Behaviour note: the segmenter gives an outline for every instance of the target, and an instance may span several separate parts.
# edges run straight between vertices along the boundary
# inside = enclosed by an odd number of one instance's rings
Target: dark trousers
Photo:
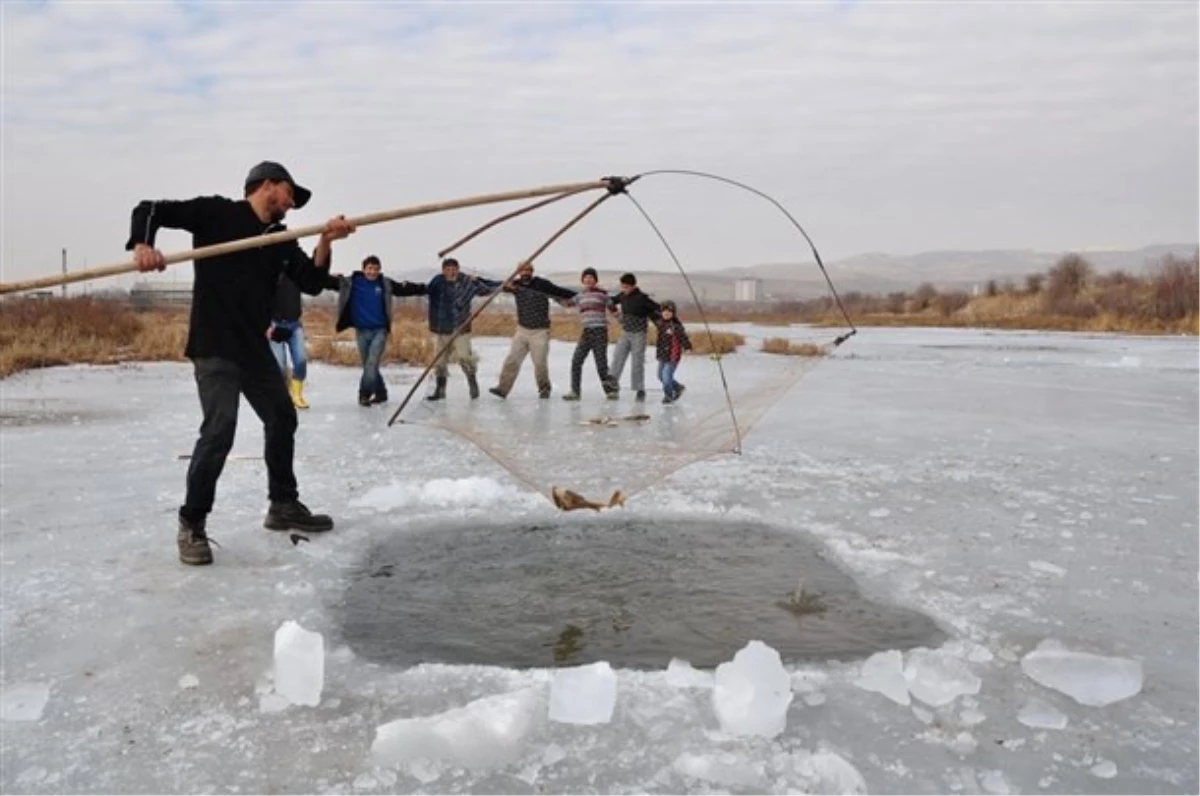
[[[193,361],[203,419],[187,475],[187,495],[179,514],[186,519],[197,521],[204,519],[213,507],[217,482],[234,441],[240,398],[242,394],[263,423],[265,435],[264,458],[268,475],[268,494],[271,501],[289,501],[298,498],[297,484],[293,469],[294,437],[297,426],[296,411],[275,362],[265,356],[260,365],[244,364],[221,358],[198,358]]]
[[[615,384],[609,375],[607,353],[608,339],[608,332],[606,327],[584,327],[574,353],[571,365],[571,387],[573,392],[577,394],[581,393],[582,366],[590,353],[594,356],[598,376],[605,390],[610,391],[615,388]]]

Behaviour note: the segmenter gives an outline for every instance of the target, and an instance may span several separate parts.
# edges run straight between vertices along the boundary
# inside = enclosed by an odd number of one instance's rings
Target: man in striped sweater
[[[581,392],[582,367],[589,354],[594,357],[598,376],[608,399],[615,400],[619,397],[619,385],[609,374],[607,356],[609,295],[598,286],[598,275],[594,268],[588,267],[582,272],[581,279],[583,288],[570,303],[579,308],[582,325],[582,331],[573,356],[571,368],[571,392],[564,395],[563,400],[579,401]]]

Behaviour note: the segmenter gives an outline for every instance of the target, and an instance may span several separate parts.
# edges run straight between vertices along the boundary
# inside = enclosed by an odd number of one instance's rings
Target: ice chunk
[[[46,683],[27,682],[0,686],[0,721],[35,721],[39,720],[49,699],[50,685]]]
[[[1047,639],[1020,660],[1022,671],[1039,684],[1066,694],[1080,704],[1091,706],[1104,706],[1130,697],[1140,692],[1143,684],[1143,669],[1140,661],[1073,651],[1054,639]]]
[[[787,711],[793,698],[788,674],[783,666],[778,652],[760,641],[752,641],[736,653],[732,661],[720,664],[716,669],[713,693],[713,706],[723,731],[737,735],[753,735],[772,739],[785,729]]]
[[[805,776],[817,780],[817,788],[814,792],[834,794],[866,794],[868,790],[864,779],[860,772],[844,758],[837,754],[829,751],[822,751],[803,757],[798,767],[799,772]]]
[[[324,637],[318,632],[307,631],[294,621],[287,620],[278,628],[275,635],[274,656],[274,690],[294,705],[318,706],[323,687],[324,667]]]
[[[1027,562],[1029,568],[1037,572],[1056,576],[1060,577],[1066,574],[1066,570],[1059,566],[1049,562],[1040,560],[1032,560]]]
[[[516,761],[522,753],[522,742],[533,724],[538,701],[538,688],[532,688],[483,698],[433,716],[397,720],[377,727],[371,753],[374,763],[384,766],[410,764],[410,771],[420,767],[419,760],[446,761],[468,769],[480,769],[506,765]]]
[[[607,662],[602,661],[593,664],[557,671],[551,685],[549,711],[549,718],[553,721],[572,724],[604,724],[611,720],[616,702],[617,686],[616,674]]]
[[[1018,713],[1018,721],[1028,727],[1035,728],[1060,730],[1066,727],[1068,722],[1068,717],[1052,705],[1035,697],[1029,699]]]
[[[855,684],[862,689],[879,693],[898,704],[907,706],[911,702],[907,681],[904,676],[902,654],[896,649],[873,654],[863,664],[861,674]]]
[[[1090,772],[1095,776],[1099,778],[1110,779],[1117,775],[1118,769],[1115,763],[1109,760],[1101,758],[1097,763],[1090,768]]]
[[[987,716],[982,712],[976,709],[967,709],[960,712],[959,717],[962,722],[965,726],[974,726],[981,723],[986,720]]]
[[[1002,772],[998,770],[988,770],[983,773],[979,780],[981,786],[987,793],[994,794],[1001,796],[1006,796],[1011,793],[1010,787]]]
[[[750,762],[746,757],[727,752],[704,755],[684,752],[675,759],[673,766],[675,770],[686,776],[715,783],[730,788],[736,787],[761,791],[764,785],[764,775],[759,766]]]
[[[958,696],[979,693],[981,681],[962,660],[941,652],[924,649],[917,649],[910,652],[904,674],[909,690],[914,697],[931,706],[938,707],[952,703]]]
[[[714,683],[714,677],[713,673],[695,669],[686,661],[676,658],[672,658],[668,665],[666,672],[666,680],[669,685],[680,688],[712,688]]]

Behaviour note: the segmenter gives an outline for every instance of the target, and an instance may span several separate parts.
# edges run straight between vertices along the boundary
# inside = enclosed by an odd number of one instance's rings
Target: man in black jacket
[[[644,376],[648,321],[658,315],[660,305],[639,289],[635,274],[625,272],[620,279],[620,293],[612,298],[612,306],[620,310],[621,337],[614,346],[610,373],[613,380],[619,383],[627,357],[631,359],[631,387],[635,392],[635,400],[645,401],[645,387]]]
[[[327,222],[311,259],[295,241],[249,249],[196,261],[186,356],[192,360],[204,419],[187,474],[187,495],[179,511],[178,551],[183,564],[211,565],[213,558],[206,530],[206,519],[214,503],[216,485],[235,437],[239,399],[242,394],[263,423],[270,506],[263,526],[272,530],[326,531],[334,527],[330,516],[313,514],[300,500],[293,468],[296,412],[269,346],[266,332],[271,322],[272,302],[281,273],[286,274],[303,290],[315,296],[326,286],[332,242],[353,233],[355,227],[341,215]],[[158,228],[184,229],[192,233],[194,249],[283,230],[281,223],[289,209],[304,207],[312,193],[296,183],[283,165],[264,161],[249,171],[244,184],[244,199],[237,201],[219,196],[206,196],[184,201],[143,201],[133,210],[130,237],[125,248],[132,250],[139,271],[164,270],[164,256],[154,245]]]
[[[575,298],[576,293],[539,277],[533,276],[534,267],[530,262],[524,262],[519,266],[517,275],[505,289],[514,294],[517,308],[518,327],[511,344],[509,352],[503,364],[498,385],[489,389],[492,394],[506,399],[518,375],[525,356],[532,355],[535,378],[540,398],[547,399],[552,394],[548,366],[550,331],[549,298],[562,300]]]

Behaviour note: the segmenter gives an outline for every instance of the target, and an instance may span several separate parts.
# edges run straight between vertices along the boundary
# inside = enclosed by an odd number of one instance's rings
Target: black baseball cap
[[[304,207],[311,197],[311,191],[298,184],[281,164],[275,162],[265,161],[254,166],[247,175],[245,182],[245,187],[266,180],[277,182],[289,182],[292,186],[293,190],[294,208],[299,209]]]

